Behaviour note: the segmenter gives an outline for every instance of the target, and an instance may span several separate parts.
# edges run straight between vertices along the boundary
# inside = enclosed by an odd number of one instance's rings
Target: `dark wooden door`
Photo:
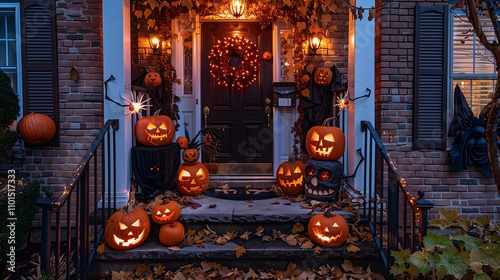
[[[272,106],[270,102],[272,91],[272,60],[264,61],[261,54],[267,50],[272,51],[272,29],[262,30],[259,23],[253,22],[235,22],[231,23],[211,22],[204,22],[202,26],[202,44],[201,87],[202,123],[219,129],[221,140],[221,148],[217,163],[271,163],[273,156],[273,143],[272,116],[268,117],[266,113],[271,107],[266,110],[266,106]],[[218,40],[234,36],[239,36],[243,38],[247,38],[258,46],[260,67],[257,79],[253,84],[241,90],[233,90],[227,86],[218,85],[210,73],[209,60],[208,56],[211,50]],[[203,113],[203,108],[209,108],[210,112],[206,119]]]

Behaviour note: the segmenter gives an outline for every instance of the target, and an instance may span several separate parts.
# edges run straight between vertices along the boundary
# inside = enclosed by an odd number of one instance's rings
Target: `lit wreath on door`
[[[256,81],[260,67],[258,49],[256,44],[245,38],[235,36],[233,37],[225,37],[222,41],[218,40],[211,50],[209,56],[208,55],[211,75],[215,78],[218,85],[222,85],[236,90],[240,90],[249,86]]]

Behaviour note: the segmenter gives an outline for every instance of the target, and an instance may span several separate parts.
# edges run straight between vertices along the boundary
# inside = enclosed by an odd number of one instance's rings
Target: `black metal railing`
[[[46,190],[47,197],[37,201],[37,205],[42,208],[42,221],[40,263],[42,272],[54,279],[87,279],[87,273],[100,241],[103,235],[106,219],[116,210],[116,172],[115,168],[116,158],[116,132],[119,126],[118,120],[107,121],[98,133],[85,154],[59,197],[53,197],[53,190]]]
[[[418,190],[418,199],[409,188],[390,156],[371,123],[367,121],[362,121],[362,131],[364,131],[364,152],[365,157],[364,176],[364,194],[368,198],[362,213],[369,224],[384,263],[389,269],[390,261],[390,254],[392,250],[408,249],[417,250],[422,244],[422,237],[427,233],[428,219],[428,210],[433,207],[433,203],[423,198],[425,194],[422,190]]]

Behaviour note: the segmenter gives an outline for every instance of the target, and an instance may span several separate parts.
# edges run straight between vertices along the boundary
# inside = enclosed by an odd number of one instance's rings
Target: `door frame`
[[[181,78],[181,84],[174,84],[173,88],[174,92],[182,99],[179,105],[179,112],[180,118],[179,123],[181,127],[178,132],[184,131],[183,122],[189,125],[188,132],[193,135],[202,128],[201,117],[202,117],[201,98],[201,23],[198,16],[194,24],[192,45],[193,57],[192,63],[193,95],[185,95],[183,91],[184,87],[184,80]],[[293,135],[291,131],[293,124],[297,118],[297,112],[295,107],[273,107],[272,115],[273,135],[273,172],[272,176],[244,176],[240,175],[230,178],[225,174],[222,179],[236,179],[240,180],[251,179],[275,179],[276,171],[278,167],[282,162],[287,161],[289,153],[292,151],[293,143]],[[281,55],[280,50],[280,33],[282,29],[292,30],[283,23],[279,22],[273,24],[272,30],[273,44],[272,42],[273,64],[273,82],[280,81],[281,77],[280,60]],[[183,42],[181,25],[175,20],[172,25],[174,34],[179,34],[178,39],[172,41],[172,63],[176,70],[179,77],[184,77]],[[218,179],[218,175],[212,175],[211,178]],[[242,20],[240,21],[254,22],[254,20]],[[220,21],[224,20],[205,20],[204,21]],[[232,19],[230,21],[236,21]]]

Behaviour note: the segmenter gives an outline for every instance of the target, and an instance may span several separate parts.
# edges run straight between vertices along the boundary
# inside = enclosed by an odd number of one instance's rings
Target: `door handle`
[[[272,110],[270,106],[268,104],[265,108],[265,112],[267,116],[268,123],[268,127],[270,127],[270,123]]]
[[[208,125],[208,116],[210,113],[210,108],[207,106],[205,106],[203,110],[204,117],[205,123],[205,127],[209,126]]]

